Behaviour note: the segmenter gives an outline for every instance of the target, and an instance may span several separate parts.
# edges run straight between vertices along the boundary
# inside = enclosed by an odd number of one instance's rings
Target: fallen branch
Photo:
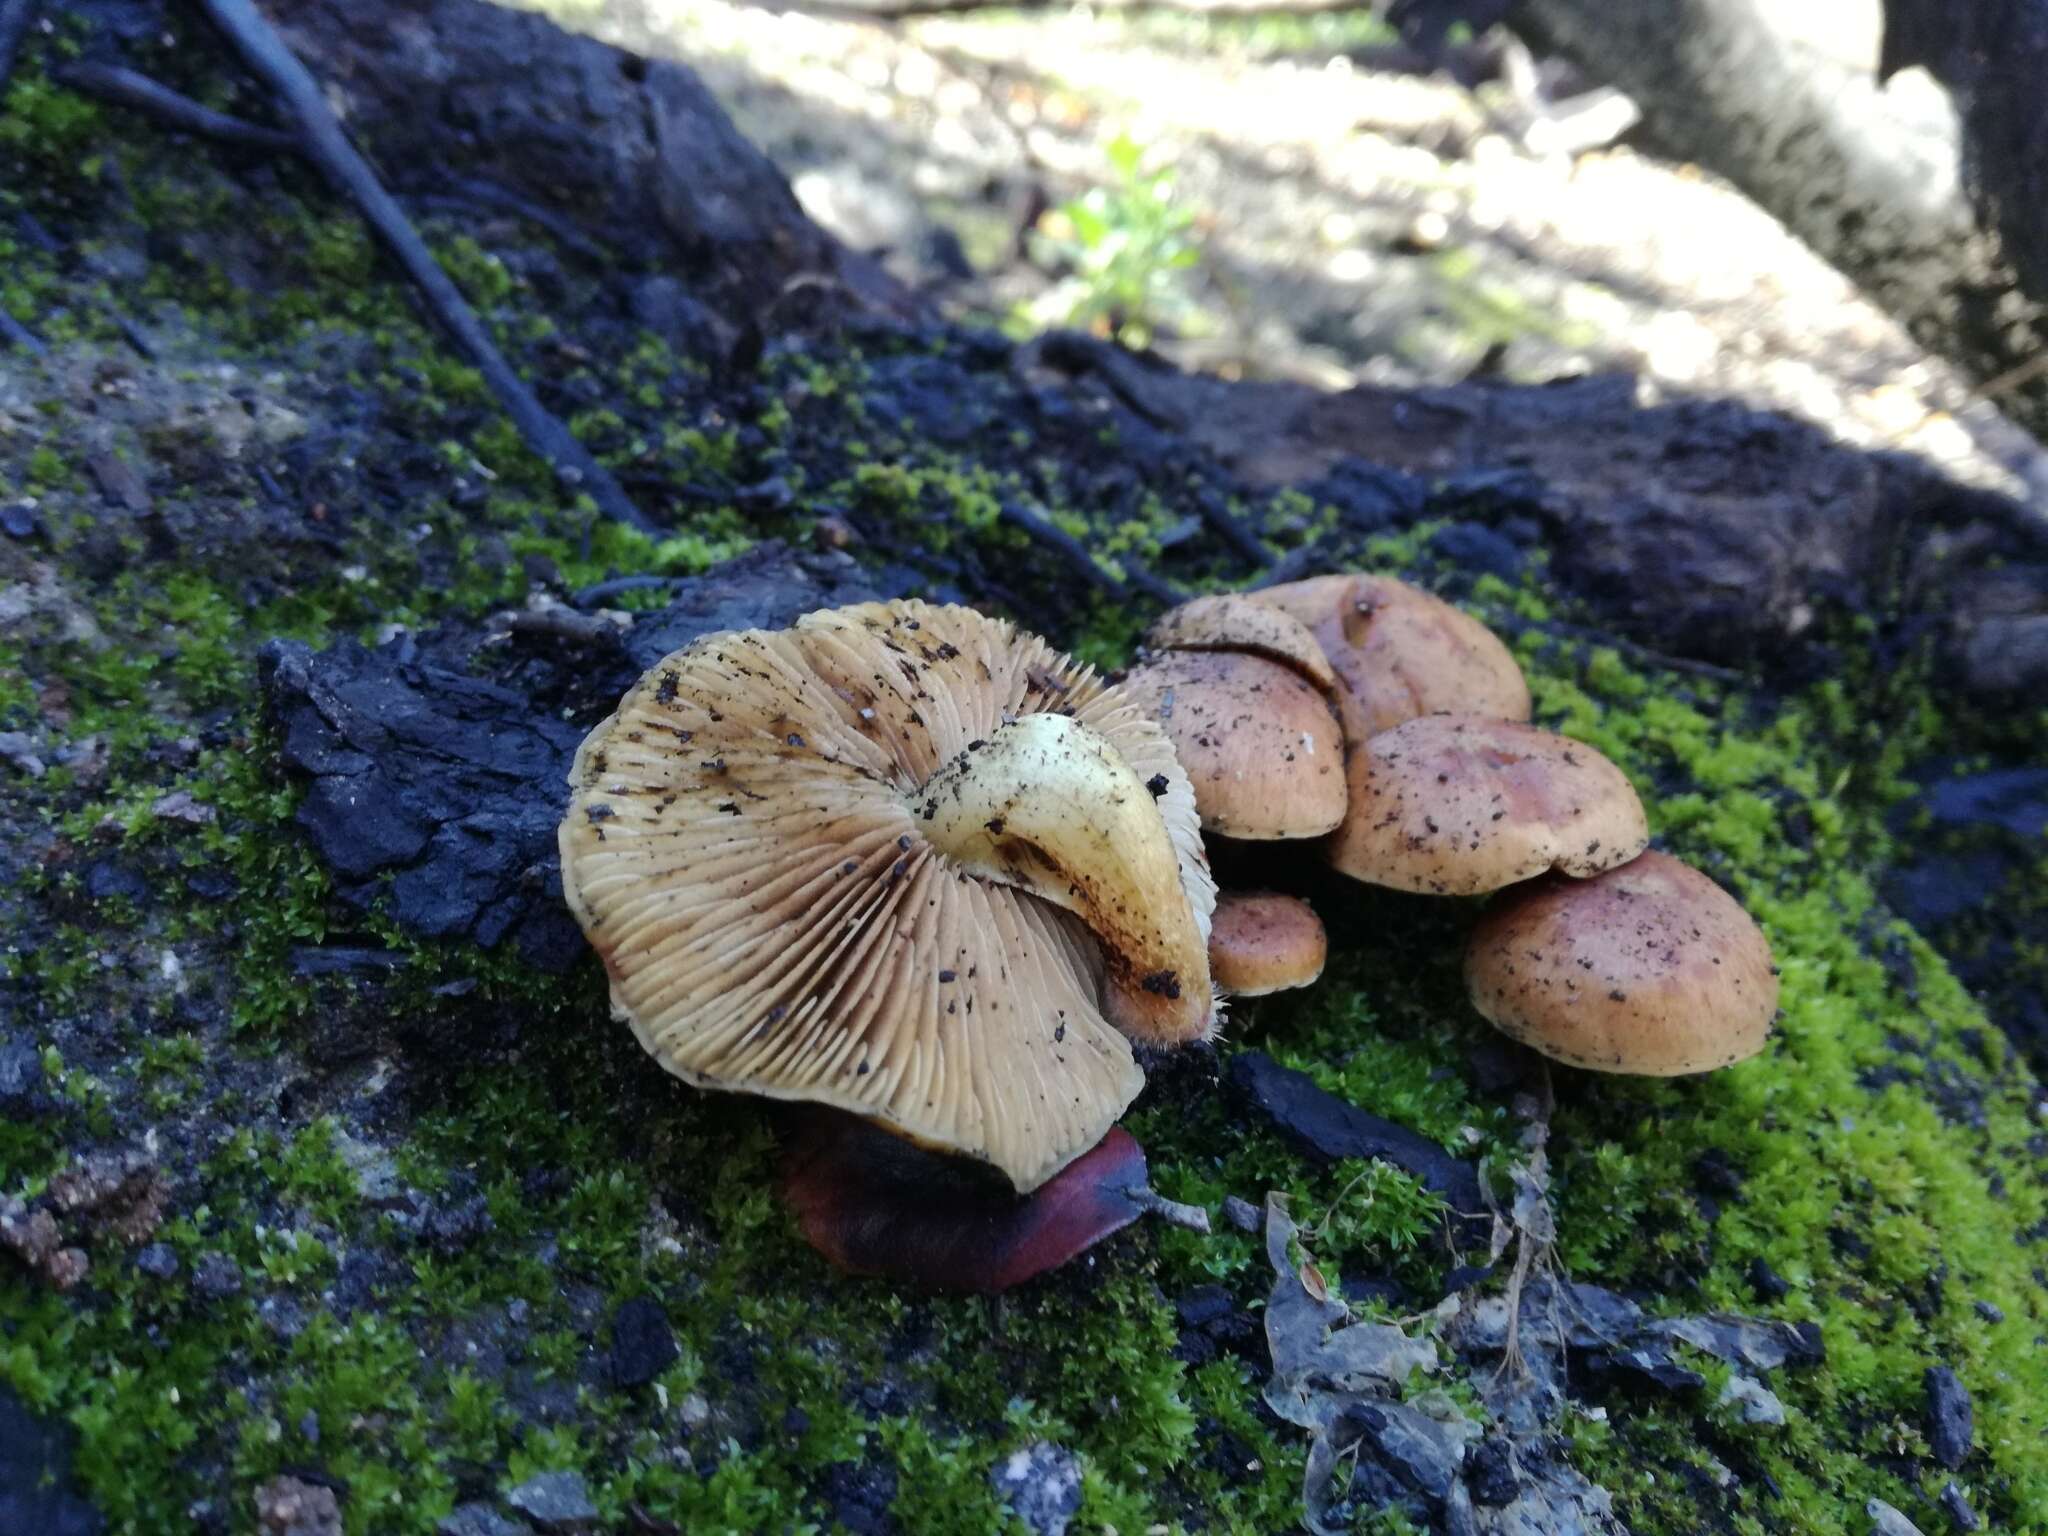
[[[571,601],[574,607],[581,609],[596,607],[623,593],[645,590],[670,590],[678,585],[676,578],[643,574],[616,577],[584,588],[573,594]]]
[[[346,136],[310,73],[285,45],[250,0],[200,0],[215,26],[232,42],[252,71],[280,98],[299,129],[299,146],[340,194],[352,200],[422,294],[431,311],[473,363],[525,439],[571,494],[588,493],[604,516],[646,532],[659,532],[658,526],[637,509],[614,478],[538,400],[496,348],[479,318],[423,243],[396,202]]]
[[[0,307],[0,340],[33,356],[41,357],[48,353],[44,343],[11,315],[6,309]]]
[[[55,80],[69,88],[138,111],[173,129],[245,147],[270,151],[296,152],[300,146],[295,136],[215,111],[137,71],[118,65],[81,61],[64,65],[52,73]]]
[[[21,43],[34,17],[37,0],[0,0],[0,90],[4,90],[17,57]]]
[[[1112,598],[1123,600],[1129,596],[1127,585],[1105,572],[1085,546],[1050,519],[1014,501],[1004,501],[1000,508],[1001,518],[1062,559],[1088,583]],[[1125,559],[1129,585],[1169,605],[1179,603],[1183,596],[1170,585],[1133,560]]]

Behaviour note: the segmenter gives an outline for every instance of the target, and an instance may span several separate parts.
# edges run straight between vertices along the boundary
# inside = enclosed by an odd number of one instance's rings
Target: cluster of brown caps
[[[1516,887],[1486,910],[1471,939],[1464,970],[1475,1007],[1504,1032],[1551,1057],[1596,1070],[1647,1075],[1693,1073],[1732,1063],[1761,1050],[1777,1008],[1778,982],[1765,936],[1718,884],[1674,858],[1649,850],[1645,810],[1624,773],[1590,746],[1529,725],[1531,695],[1511,652],[1483,625],[1440,599],[1389,577],[1333,574],[1241,595],[1202,598],[1169,612],[1146,634],[1147,659],[1124,680],[1168,734],[1192,779],[1203,826],[1213,839],[1313,839],[1334,869],[1368,883],[1424,894],[1474,896]],[[1210,964],[1224,990],[1251,994],[1314,981],[1326,957],[1322,924],[1305,904],[1287,895],[1224,892],[1213,919]]]
[[[843,1108],[924,1146],[992,1163],[1022,1192],[1037,1188],[1100,1141],[1143,1084],[1132,1045],[1175,1046],[1215,1032],[1215,988],[1248,995],[1312,981],[1325,960],[1321,922],[1292,896],[1228,895],[1219,906],[1202,838],[1313,839],[1339,871],[1400,890],[1471,895],[1530,881],[1482,918],[1467,963],[1475,1003],[1498,1026],[1553,1056],[1608,1070],[1675,1074],[1721,1065],[1760,1049],[1776,1005],[1776,983],[1764,937],[1714,882],[1646,848],[1644,811],[1623,774],[1591,748],[1529,726],[1530,696],[1512,657],[1491,633],[1447,604],[1388,578],[1335,576],[1177,608],[1148,633],[1146,660],[1117,686],[1031,636],[969,609],[902,601],[811,613],[786,630],[708,635],[654,667],[578,751],[560,842],[567,899],[609,970],[614,1008],[660,1062],[691,1083]]]

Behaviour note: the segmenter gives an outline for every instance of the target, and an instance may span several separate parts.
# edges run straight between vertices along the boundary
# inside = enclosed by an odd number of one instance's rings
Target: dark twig
[[[81,61],[62,66],[52,74],[62,85],[141,112],[176,130],[246,147],[275,152],[295,152],[300,146],[293,135],[215,111],[134,70],[118,65]]]
[[[671,589],[677,585],[677,578],[650,575],[627,575],[613,578],[576,591],[571,600],[574,607],[590,609],[625,593],[644,590]]]
[[[21,42],[33,20],[36,8],[36,0],[0,0],[0,91],[4,91],[18,54]]]
[[[557,244],[591,265],[602,265],[609,259],[603,248],[576,228],[572,222],[506,188],[479,177],[450,182],[442,188],[411,194],[411,200],[431,208],[471,211],[480,207],[513,215],[547,233]]]
[[[604,516],[650,533],[660,529],[632,503],[616,480],[539,401],[502,356],[466,300],[417,235],[402,210],[351,143],[326,103],[318,84],[249,0],[200,0],[210,18],[235,46],[253,72],[280,97],[300,129],[302,148],[338,192],[351,199],[424,296],[428,306],[474,364],[520,432],[571,493],[587,492]]]
[[[33,356],[41,357],[48,353],[44,343],[11,315],[5,308],[0,308],[0,340]]]
[[[1516,634],[1531,632],[1561,640],[1569,640],[1596,647],[1609,647],[1631,660],[1650,667],[1696,675],[1738,685],[1751,681],[1746,674],[1733,668],[1658,651],[1609,632],[1558,621],[1535,622],[1507,615],[1495,615],[1491,622]]]
[[[1121,599],[1127,595],[1123,585],[1099,566],[1087,549],[1076,539],[1047,518],[1013,501],[1004,501],[999,509],[1002,518],[1057,555],[1088,583],[1109,596]]]

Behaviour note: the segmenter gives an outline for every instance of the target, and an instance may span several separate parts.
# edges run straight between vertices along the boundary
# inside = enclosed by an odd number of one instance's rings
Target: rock
[[[1258,1207],[1236,1195],[1225,1196],[1223,1211],[1226,1220],[1240,1232],[1255,1233],[1259,1230],[1261,1219]]]
[[[441,1200],[431,1205],[422,1220],[420,1230],[425,1241],[439,1252],[451,1255],[461,1252],[494,1228],[487,1197],[480,1192]]]
[[[1981,1521],[1956,1482],[1951,1478],[1944,1487],[1938,1501],[1957,1530],[1972,1533],[1981,1527]]]
[[[333,1489],[281,1474],[261,1485],[254,1496],[258,1527],[268,1536],[342,1536],[342,1525],[337,1497]]]
[[[140,1272],[160,1280],[167,1280],[174,1277],[179,1271],[180,1265],[177,1253],[166,1243],[152,1243],[141,1250],[136,1256],[135,1266]]]
[[[592,1526],[599,1515],[580,1474],[569,1471],[552,1471],[538,1474],[511,1490],[506,1496],[506,1502],[541,1530],[547,1532],[573,1532]]]
[[[1230,1315],[1235,1309],[1233,1300],[1228,1290],[1223,1285],[1211,1284],[1196,1287],[1179,1298],[1175,1304],[1178,1319],[1182,1328],[1203,1328]]]
[[[647,667],[694,638],[715,630],[784,625],[811,608],[871,599],[878,595],[850,556],[796,553],[768,543],[699,577],[680,582],[670,607],[645,616],[601,654],[557,642],[544,657],[525,657],[514,687],[469,674],[463,647],[440,661],[421,660],[409,636],[372,651],[350,641],[318,654],[295,642],[272,642],[261,651],[258,668],[287,769],[309,781],[296,818],[339,880],[343,897],[365,905],[382,897],[398,926],[423,938],[467,938],[488,949],[510,938],[525,961],[544,970],[563,971],[584,953],[582,938],[561,899],[556,827],[567,793],[567,766],[584,733]],[[501,645],[491,655],[513,657],[515,648]]]
[[[1985,1322],[1995,1325],[2005,1322],[2005,1312],[1993,1302],[1981,1299],[1974,1302],[1974,1309]]]
[[[1752,1259],[1748,1269],[1748,1279],[1752,1290],[1759,1300],[1769,1303],[1781,1300],[1792,1291],[1791,1283],[1778,1274],[1765,1259],[1758,1255]]]
[[[1923,1536],[1922,1532],[1899,1510],[1882,1500],[1873,1498],[1866,1503],[1866,1514],[1872,1522],[1873,1536]]]
[[[853,1536],[891,1536],[898,1528],[890,1509],[898,1493],[898,1478],[893,1467],[878,1461],[839,1461],[824,1467],[816,1491],[830,1510],[834,1522]]]
[[[134,1247],[147,1242],[161,1224],[171,1187],[153,1158],[135,1149],[119,1153],[101,1152],[84,1157],[49,1179],[46,1196],[51,1207],[61,1216]]]
[[[1721,1404],[1735,1404],[1744,1423],[1756,1425],[1780,1426],[1786,1422],[1786,1409],[1776,1395],[1753,1378],[1736,1373],[1728,1379],[1719,1397]]]
[[[26,1038],[0,1039],[0,1115],[10,1120],[25,1119],[41,1104],[44,1073],[40,1052]]]
[[[1012,1453],[992,1468],[991,1483],[999,1499],[1038,1536],[1064,1536],[1070,1521],[1080,1507],[1082,1495],[1082,1465],[1075,1453],[1041,1440]]]
[[[1945,1365],[1927,1369],[1923,1381],[1927,1407],[1926,1423],[1929,1446],[1935,1460],[1952,1471],[1960,1468],[1970,1453],[1974,1433],[1972,1401],[1969,1394],[1952,1369]]]
[[[237,1264],[225,1254],[215,1251],[210,1251],[199,1256],[195,1263],[192,1284],[195,1294],[205,1299],[219,1301],[239,1295],[243,1287],[243,1277]]]
[[[436,1536],[533,1536],[533,1528],[524,1522],[506,1516],[488,1504],[477,1502],[469,1502],[458,1506],[436,1524]]]
[[[66,1246],[50,1210],[39,1208],[32,1210],[19,1198],[0,1200],[0,1251],[12,1252],[20,1262],[59,1291],[68,1290],[84,1279],[89,1270],[89,1259],[80,1248]]]
[[[123,862],[112,858],[101,858],[88,866],[84,883],[86,894],[95,902],[122,899],[137,903],[145,902],[149,894],[148,884],[140,874]]]
[[[33,738],[21,731],[0,732],[0,759],[28,778],[41,778],[47,767],[38,752]]]
[[[70,1476],[73,1436],[68,1424],[36,1418],[5,1384],[0,1384],[0,1531],[25,1536],[98,1536],[105,1526],[101,1514],[75,1489]]]
[[[1488,1507],[1501,1507],[1513,1502],[1518,1492],[1518,1481],[1514,1469],[1513,1447],[1505,1437],[1489,1435],[1471,1444],[1466,1451],[1465,1478],[1473,1503]]]
[[[197,799],[189,790],[177,790],[162,796],[152,803],[152,814],[160,820],[173,821],[195,826],[210,825],[218,818],[214,807]]]
[[[623,1390],[643,1386],[653,1381],[680,1357],[667,1316],[659,1303],[650,1296],[638,1296],[623,1303],[614,1321],[612,1342],[608,1358],[608,1371],[613,1384]]]
[[[40,531],[40,522],[32,505],[20,502],[11,502],[0,507],[0,531],[12,538],[25,540],[36,536]]]
[[[1474,1168],[1413,1131],[1373,1115],[1321,1089],[1304,1073],[1282,1067],[1261,1051],[1242,1051],[1229,1063],[1230,1084],[1259,1111],[1268,1116],[1289,1139],[1316,1158],[1330,1162],[1348,1158],[1369,1158],[1387,1162],[1410,1174],[1443,1199],[1455,1212],[1478,1212],[1485,1209]]]

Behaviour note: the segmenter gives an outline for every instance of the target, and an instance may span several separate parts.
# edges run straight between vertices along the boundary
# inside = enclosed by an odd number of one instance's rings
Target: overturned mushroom
[[[1327,936],[1322,921],[1308,904],[1296,897],[1272,892],[1224,891],[1219,894],[1209,939],[1210,971],[1217,986],[1228,995],[1251,997],[1312,985],[1320,976],[1327,960]]]
[[[1355,748],[1373,736],[1423,715],[1451,711],[1526,722],[1532,713],[1530,695],[1518,664],[1503,643],[1486,626],[1440,598],[1393,578],[1366,574],[1328,575],[1270,587],[1250,595],[1297,620],[1314,636],[1339,681],[1333,693],[1347,742]]]
[[[1667,854],[1648,850],[1633,861],[1586,880],[1549,878],[1503,896],[1486,912],[1472,935],[1464,964],[1468,990],[1477,1009],[1504,1032],[1549,1057],[1598,1071],[1665,1076],[1706,1071],[1745,1059],[1764,1048],[1777,1007],[1780,986],[1766,937],[1739,904],[1709,877]]]
[[[709,635],[658,664],[579,749],[560,839],[567,900],[610,972],[614,1010],[664,1066],[695,1084],[843,1107],[928,1146],[988,1161],[1027,1191],[1099,1141],[1143,1081],[1122,1033],[1165,1045],[1202,1037],[1214,1026],[1205,934],[1213,897],[1190,789],[1168,742],[1140,705],[1035,638],[967,609],[907,601],[812,613],[788,630]]]
[[[1375,736],[1352,751],[1349,767],[1351,807],[1343,826],[1327,845],[1330,861],[1342,872],[1370,883],[1423,894],[1475,896],[1554,869],[1582,878],[1633,859],[1647,844],[1646,816],[1634,789],[1620,769],[1590,746],[1531,726],[1473,715],[1430,715]]]

